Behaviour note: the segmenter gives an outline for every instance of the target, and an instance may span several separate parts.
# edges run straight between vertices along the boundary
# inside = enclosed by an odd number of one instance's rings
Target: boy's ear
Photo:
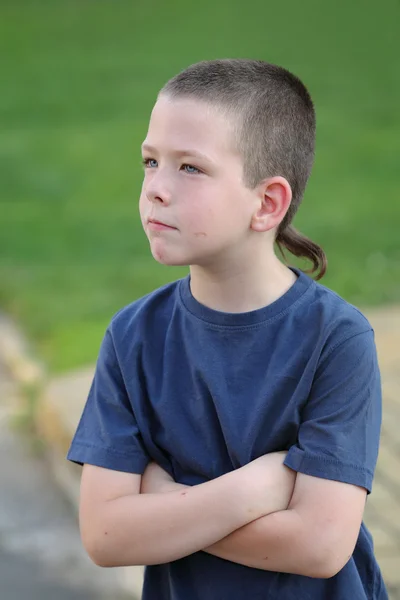
[[[258,207],[252,218],[250,227],[255,231],[266,232],[276,227],[280,224],[289,208],[292,198],[292,192],[291,187],[287,180],[279,175],[265,180],[257,186],[256,192],[259,199]]]

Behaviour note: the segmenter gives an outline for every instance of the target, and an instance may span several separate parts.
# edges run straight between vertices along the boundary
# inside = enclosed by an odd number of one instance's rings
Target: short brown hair
[[[292,202],[277,231],[276,242],[284,257],[284,247],[297,257],[304,257],[312,262],[312,270],[318,280],[324,275],[327,265],[326,256],[321,247],[294,229],[291,222],[301,202],[314,160],[315,136],[315,110],[309,93],[299,78],[283,68],[263,61],[244,59],[222,59],[210,61],[203,61],[190,66],[167,82],[160,92],[171,97],[188,97],[198,99],[225,111],[235,119],[235,134],[237,147],[243,157],[244,169],[244,183],[252,189],[265,178],[279,175],[286,178],[292,188]]]

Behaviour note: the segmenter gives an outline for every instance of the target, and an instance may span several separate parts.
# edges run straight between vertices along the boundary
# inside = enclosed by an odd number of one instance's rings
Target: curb
[[[35,359],[29,345],[14,323],[6,315],[0,314],[0,358],[14,380],[20,388],[20,405],[16,410],[29,411],[33,421],[34,430],[45,443],[45,458],[49,465],[54,479],[70,502],[77,516],[79,508],[79,495],[81,468],[65,459],[73,435],[77,426],[85,400],[85,391],[89,389],[94,372],[94,367],[54,379],[50,379],[43,365]],[[143,567],[120,567],[112,569],[116,584],[116,591],[133,600],[137,600],[141,597],[143,581]]]

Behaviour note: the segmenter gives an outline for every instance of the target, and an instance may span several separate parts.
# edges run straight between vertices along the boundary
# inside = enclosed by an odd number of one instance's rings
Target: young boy
[[[343,599],[387,599],[387,594],[374,556],[371,537],[362,521],[365,499],[371,488],[378,450],[381,418],[381,389],[373,331],[359,311],[299,270],[285,266],[274,253],[274,242],[296,255],[310,259],[319,278],[327,267],[323,250],[289,225],[302,199],[314,159],[315,115],[311,99],[301,80],[278,66],[252,60],[220,60],[194,64],[168,82],[158,95],[142,150],[145,173],[140,200],[140,215],[155,260],[167,265],[189,265],[191,274],[130,304],[113,316],[101,346],[95,377],[68,458],[83,465],[80,516],[83,544],[94,561],[101,566],[146,565],[143,600]]]

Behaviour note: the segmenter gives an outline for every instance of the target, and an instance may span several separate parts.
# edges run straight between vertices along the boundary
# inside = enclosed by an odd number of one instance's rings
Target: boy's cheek
[[[148,209],[147,205],[148,201],[142,194],[139,199],[139,212],[143,228],[145,228],[145,222]]]
[[[197,237],[199,233],[204,234],[208,234],[211,229],[215,227],[214,215],[208,211],[192,210],[194,211],[188,211],[186,212],[184,221],[187,227],[187,231],[192,233],[193,236]]]

